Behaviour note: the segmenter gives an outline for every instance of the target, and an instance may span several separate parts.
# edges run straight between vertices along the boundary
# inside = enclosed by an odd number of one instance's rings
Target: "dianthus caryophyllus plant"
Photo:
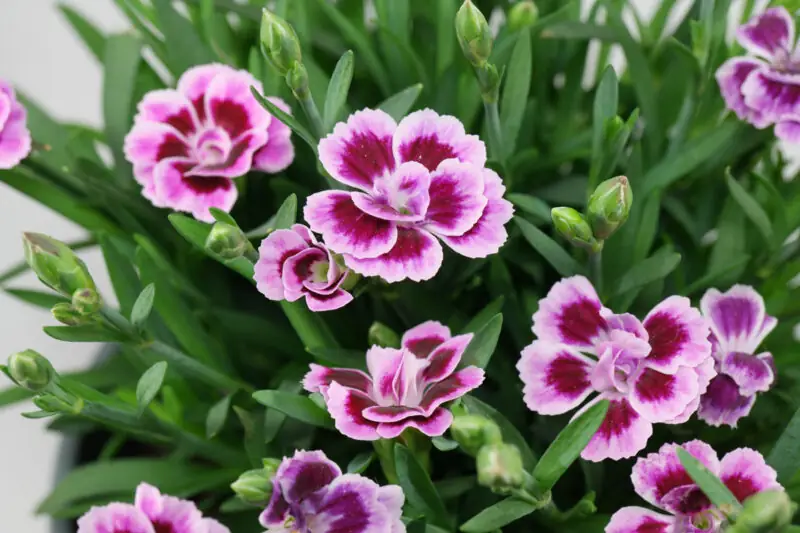
[[[800,321],[800,185],[789,149],[797,138],[798,55],[792,2],[652,2],[646,11],[639,0],[567,2],[560,0],[127,0],[114,2],[132,28],[109,34],[95,13],[61,5],[66,20],[102,67],[102,124],[63,123],[32,97],[37,88],[22,78],[0,81],[0,179],[5,209],[0,238],[23,231],[23,261],[0,264],[2,294],[46,310],[47,357],[30,348],[12,354],[1,368],[12,388],[0,391],[0,406],[28,400],[25,418],[50,418],[47,428],[70,435],[80,456],[36,507],[79,533],[773,533],[797,533],[800,465],[800,369],[795,332]],[[56,340],[104,348],[92,368],[68,373]],[[42,229],[10,189],[40,203],[83,230],[76,242],[59,223]],[[95,80],[61,78],[55,94],[75,94]],[[30,507],[3,508],[3,524],[17,524]],[[16,494],[18,476],[0,478],[1,493]],[[3,321],[12,328],[28,323],[21,308]],[[51,58],[26,56],[34,69]],[[24,348],[7,334],[8,351]],[[2,20],[16,25],[17,10]],[[12,450],[6,460],[27,460]]]

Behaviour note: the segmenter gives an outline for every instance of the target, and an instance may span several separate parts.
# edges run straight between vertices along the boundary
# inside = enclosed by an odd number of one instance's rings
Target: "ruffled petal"
[[[448,377],[430,386],[425,392],[419,406],[425,416],[432,416],[435,410],[440,406],[445,403],[456,399],[479,387],[483,382],[485,378],[485,374],[483,370],[477,367],[471,366],[454,373]]]
[[[166,124],[150,122],[140,122],[135,124],[131,131],[126,135],[123,148],[126,160],[132,163],[134,176],[138,183],[144,187],[143,194],[149,199],[153,200],[155,195],[154,168],[161,160],[169,158],[189,158],[191,154],[188,141],[172,127]]]
[[[589,280],[581,275],[563,279],[555,284],[544,299],[540,300],[538,310],[533,316],[533,332],[539,340],[561,343],[592,353],[598,340],[606,332],[606,321],[601,315],[602,304]]]
[[[185,71],[181,76],[177,84],[177,91],[191,102],[197,116],[201,123],[205,123],[206,119],[206,111],[204,103],[206,94],[212,81],[218,76],[222,76],[229,75],[235,72],[233,68],[225,64],[212,63],[193,67]],[[259,83],[256,87],[260,87]]]
[[[681,414],[692,401],[700,396],[699,386],[697,373],[693,368],[681,367],[673,374],[664,374],[650,368],[644,368],[640,374],[635,377],[629,398],[631,405],[641,416],[651,422],[662,422],[673,419]]]
[[[521,357],[516,366],[524,385],[523,392],[523,399],[528,408],[537,413],[548,415],[562,414],[575,408],[583,402],[594,389],[591,386],[591,374],[595,362],[568,346],[544,341],[538,340],[523,349]]]
[[[427,358],[432,351],[451,337],[450,329],[446,326],[436,321],[427,321],[412,328],[403,334],[401,343],[402,347],[410,351],[419,358]]]
[[[707,323],[696,309],[692,307],[688,298],[672,295],[660,303],[649,313],[642,323],[648,332],[652,351],[646,360],[648,366],[663,373],[673,374],[682,366],[696,367],[711,356],[711,345],[708,339],[709,331]]]
[[[355,440],[373,441],[381,437],[376,433],[377,423],[367,420],[363,415],[363,410],[376,404],[369,396],[354,389],[345,388],[334,381],[328,388],[326,405],[335,423],[335,427],[344,435]]]
[[[313,505],[313,517],[309,518],[308,530],[317,533],[382,533],[387,532],[391,529],[394,517],[379,500],[379,487],[375,482],[359,475],[346,474],[339,477],[330,484],[321,500]]]
[[[229,528],[218,521],[214,519],[210,518],[203,518],[201,528],[206,528],[203,530],[207,533],[231,533]]]
[[[602,394],[584,406],[573,419],[590,407],[603,399],[609,398],[610,402],[609,410],[597,433],[593,437],[580,456],[584,459],[595,463],[607,459],[617,460],[632,457],[644,448],[653,431],[652,424],[637,414],[626,398],[610,397]]]
[[[781,120],[786,116],[800,114],[800,75],[796,74],[779,72],[768,68],[754,70],[746,79],[742,86],[742,92],[746,106],[752,110],[758,120],[750,119],[756,127],[763,127]]]
[[[93,507],[78,520],[78,533],[155,533],[154,528],[147,516],[141,511],[132,505],[123,503],[112,503],[102,507]]]
[[[302,383],[305,390],[311,393],[322,393],[325,397],[327,389],[333,381],[344,387],[354,389],[369,395],[372,389],[372,380],[369,375],[360,370],[347,368],[329,368],[314,363],[310,363],[310,370],[304,377]]]
[[[766,335],[776,326],[775,318],[766,316],[764,300],[758,292],[750,286],[736,285],[723,294],[715,289],[708,289],[701,299],[701,309],[704,316],[708,319],[711,329],[715,336],[722,352],[728,352],[732,351],[753,354]]]
[[[423,281],[433,278],[441,267],[443,259],[443,251],[440,243],[428,231],[407,227],[398,227],[396,231],[396,240],[393,247],[382,255],[372,258],[363,258],[352,255],[344,255],[345,264],[355,272],[365,276],[377,276],[390,283],[394,283],[408,279],[415,281]]]
[[[302,501],[321,489],[329,485],[342,474],[341,469],[321,451],[296,451],[293,457],[282,460],[274,478],[274,482],[280,485],[282,496],[289,504]]]
[[[283,279],[284,264],[292,257],[309,249],[309,245],[295,230],[281,229],[275,231],[263,240],[259,248],[259,258],[254,267],[254,277],[258,291],[271,300],[283,300],[285,296],[285,287]]]
[[[196,219],[206,222],[214,222],[209,210],[210,207],[215,207],[226,212],[230,211],[237,199],[238,191],[230,179],[222,177],[193,177],[188,175],[192,162],[176,158],[161,161],[154,169],[153,173],[155,194],[166,206],[176,210],[191,213]]]
[[[6,103],[2,113],[3,123],[0,127],[0,168],[7,169],[15,167],[30,153],[32,144],[31,134],[27,126],[27,112],[24,107],[15,100],[12,95],[0,94],[0,98]]]
[[[193,502],[161,494],[158,489],[145,483],[141,483],[137,488],[135,498],[135,506],[144,513],[151,522],[156,533],[164,532],[175,533],[196,533],[202,526],[202,515]]]
[[[305,294],[306,303],[311,311],[316,312],[332,311],[343,307],[353,301],[354,297],[348,292],[342,289],[338,289],[330,294],[321,294],[310,292]]]
[[[378,490],[378,502],[385,508],[390,520],[391,530],[386,533],[405,533],[406,529],[402,519],[402,509],[405,502],[405,497],[401,488],[396,485],[381,486]]]
[[[473,339],[473,333],[456,336],[446,341],[437,347],[428,357],[428,364],[423,370],[420,377],[423,385],[435,382],[440,381],[451,375],[458,365],[461,360],[463,354],[467,347]]]
[[[445,433],[452,423],[453,417],[452,413],[447,409],[441,407],[434,410],[430,416],[418,416],[407,418],[398,422],[390,423],[381,423],[378,428],[378,434],[383,438],[397,438],[406,428],[413,428],[418,430],[429,437],[441,436]]]
[[[459,236],[472,229],[481,217],[488,201],[484,194],[484,182],[481,168],[455,160],[448,160],[441,163],[437,169],[432,173],[430,187],[430,201],[425,218],[425,227],[439,235]]]
[[[744,83],[751,74],[759,69],[766,68],[765,64],[760,60],[748,57],[735,57],[727,60],[716,70],[716,79],[727,108],[732,110],[740,120],[752,121],[760,127],[765,127],[767,124],[760,120],[760,113],[748,106],[745,102],[743,91]]]
[[[167,125],[174,129],[176,133],[184,137],[188,137],[200,130],[201,124],[191,103],[182,93],[169,89],[161,89],[148,92],[137,106],[138,113],[135,118],[135,125],[145,122]]]
[[[644,508],[631,506],[622,508],[613,514],[610,521],[605,529],[605,533],[674,533],[673,527],[674,521],[674,517],[654,512]]]
[[[779,58],[789,53],[794,45],[795,33],[794,22],[787,9],[781,6],[768,9],[745,24],[738,28],[736,36],[739,43],[750,52],[770,60]]]
[[[272,117],[267,130],[267,143],[253,156],[253,167],[258,170],[269,173],[277,173],[286,169],[293,162],[295,152],[291,137],[291,129],[275,117]],[[290,106],[279,97],[267,97],[268,100],[288,114],[292,114]]]
[[[800,115],[790,115],[785,117],[784,117],[775,125],[774,132],[776,137],[788,143],[795,144],[800,143]]]
[[[253,165],[254,154],[267,142],[267,133],[262,130],[245,131],[234,141],[224,160],[213,161],[196,166],[190,173],[194,176],[218,176],[232,178],[240,177],[250,171]]]
[[[781,485],[777,483],[777,474],[775,470],[767,465],[762,455],[756,451],[748,448],[739,448],[725,455],[721,461],[720,472],[720,479],[741,503],[755,493],[767,490],[782,489]]]
[[[720,373],[730,376],[739,387],[739,391],[743,396],[748,396],[769,390],[774,380],[773,370],[768,363],[756,356],[745,353],[736,352],[732,352],[725,357],[720,368]]]
[[[409,222],[420,221],[424,218],[430,203],[429,191],[431,182],[431,175],[423,166],[417,163],[409,162],[401,165],[391,174],[376,181],[374,192],[370,194],[357,192],[352,193],[353,200],[357,207],[366,213],[381,219],[388,220]]]
[[[395,159],[392,152],[392,138],[397,128],[396,122],[385,111],[365,109],[351,115],[345,123],[338,123],[331,134],[320,141],[318,149],[320,162],[328,173],[336,180],[346,185],[370,192],[375,181],[393,171],[395,167]]]
[[[350,254],[362,258],[375,258],[392,250],[398,239],[398,230],[394,222],[379,219],[365,213],[354,204],[351,193],[343,191],[323,191],[309,196],[304,209],[304,217],[313,231],[322,234],[325,244],[337,253]]]
[[[466,134],[463,124],[453,116],[443,116],[429,109],[425,109],[410,114],[403,119],[398,126],[393,141],[393,150],[397,162],[417,161],[433,172],[445,160],[454,159],[480,167],[486,164],[486,149],[484,143],[476,136]]]
[[[675,417],[663,422],[669,424],[681,424],[687,422],[691,417],[697,411],[702,399],[708,388],[712,379],[717,375],[715,359],[709,358],[703,363],[693,369],[697,376],[699,393],[686,407],[682,413]]]
[[[209,123],[222,128],[227,131],[231,139],[236,140],[246,133],[259,133],[258,139],[262,139],[261,146],[266,142],[266,131],[272,119],[271,115],[265,110],[252,94],[251,88],[260,86],[253,76],[244,70],[218,74],[209,84],[205,97],[205,109]]]
[[[732,378],[724,374],[719,374],[711,380],[706,392],[702,395],[697,413],[699,418],[712,426],[728,425],[735,428],[739,419],[748,415],[756,399],[755,395],[745,396],[740,393],[739,387]]]
[[[391,400],[393,393],[393,381],[402,363],[405,351],[392,348],[386,348],[379,346],[373,346],[366,352],[366,357],[367,367],[374,383],[374,393],[376,397],[385,400]]]

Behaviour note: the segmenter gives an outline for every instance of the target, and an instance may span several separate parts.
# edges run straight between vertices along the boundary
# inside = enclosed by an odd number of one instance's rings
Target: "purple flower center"
[[[232,143],[230,138],[225,131],[219,128],[213,128],[201,132],[194,140],[194,149],[195,157],[200,167],[209,168],[217,167],[226,163],[231,155],[232,147]]]

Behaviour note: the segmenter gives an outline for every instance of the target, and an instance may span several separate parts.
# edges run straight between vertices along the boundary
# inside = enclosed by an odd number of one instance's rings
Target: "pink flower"
[[[322,234],[324,241],[334,252],[344,254],[345,263],[356,272],[368,276],[379,276],[391,283],[407,279],[419,281],[432,278],[442,265],[443,251],[437,237],[457,252],[468,257],[484,257],[497,252],[508,237],[504,227],[514,213],[511,204],[502,198],[505,190],[499,175],[484,167],[486,160],[485,146],[477,137],[466,134],[463,126],[455,117],[441,116],[430,110],[418,111],[406,117],[398,124],[383,111],[366,109],[350,115],[347,123],[338,123],[332,134],[319,142],[319,156],[322,164],[331,177],[356,191],[333,190],[316,193],[308,198],[303,214],[313,231]]]
[[[758,346],[777,324],[777,319],[766,314],[763,298],[751,287],[737,284],[724,294],[710,288],[701,299],[701,309],[711,328],[712,353],[718,375],[713,378],[701,400],[698,417],[714,427],[724,424],[735,427],[739,419],[747,415],[756,401],[756,393],[768,391],[775,379],[775,368],[772,354],[765,352],[756,355]]]
[[[263,240],[259,250],[259,258],[255,265],[255,276],[258,290],[269,299],[277,301],[281,300],[294,301],[304,297],[310,310],[315,311],[326,311],[340,308],[352,301],[352,295],[341,288],[349,273],[348,269],[339,265],[331,251],[319,242],[306,226],[296,224],[290,229],[276,230]]]
[[[300,532],[305,533],[405,533],[406,529],[401,519],[404,495],[400,487],[396,485],[379,486],[374,482],[362,476],[353,474],[342,474],[340,468],[320,451],[297,451],[292,458],[284,458],[273,479],[273,491],[269,504],[260,517],[260,523],[270,533]]]
[[[484,371],[472,365],[456,371],[464,351],[472,339],[472,333],[452,337],[448,328],[438,322],[430,321],[419,325],[403,334],[401,350],[374,346],[366,354],[369,375],[359,370],[344,368],[329,368],[313,364],[302,382],[307,391],[321,393],[338,430],[348,437],[358,440],[392,439],[398,436],[407,428],[414,428],[429,436],[441,436],[451,424],[453,416],[442,404],[456,399],[479,386],[484,380]]]
[[[25,108],[18,102],[13,87],[0,79],[0,169],[10,169],[18,165],[31,151],[31,134],[27,127],[27,114]]]
[[[635,491],[650,504],[668,513],[667,515],[639,507],[626,507],[616,512],[605,529],[606,533],[661,533],[700,532],[715,533],[721,531],[721,514],[692,480],[681,464],[677,454],[678,444],[665,444],[658,452],[639,459],[635,465],[631,476]],[[701,462],[726,485],[740,502],[761,491],[783,489],[778,483],[776,472],[766,464],[762,456],[756,451],[746,448],[739,448],[727,454],[720,461],[715,451],[705,442],[696,440],[680,445],[683,449]]]
[[[685,422],[697,409],[702,395],[715,373],[707,324],[686,297],[672,296],[657,305],[642,322],[630,314],[617,315],[603,306],[590,282],[585,277],[575,276],[556,283],[545,298],[539,302],[539,308],[533,317],[533,331],[538,339],[524,349],[517,365],[524,387],[524,401],[531,410],[544,415],[562,414],[576,408],[594,393],[598,393],[578,414],[600,400],[607,399],[611,402],[605,420],[582,454],[583,459],[594,461],[631,457],[644,448],[655,423],[675,424]]]
[[[270,172],[280,171],[290,164],[294,155],[289,129],[268,113],[252,96],[251,87],[261,88],[261,84],[246,71],[238,71],[219,63],[193,67],[181,76],[176,89],[157,90],[148,93],[140,103],[133,127],[125,139],[125,156],[133,165],[134,176],[143,187],[143,195],[156,205],[190,213],[199,220],[213,221],[208,208],[215,207],[229,212],[237,199],[237,190],[232,180],[245,174],[254,168]],[[277,99],[272,99],[273,103],[288,111],[288,105]]]
[[[136,490],[135,504],[112,503],[102,507],[93,507],[78,520],[78,533],[230,533],[228,528],[211,518],[204,518],[193,502],[161,494],[158,489],[143,482]]]

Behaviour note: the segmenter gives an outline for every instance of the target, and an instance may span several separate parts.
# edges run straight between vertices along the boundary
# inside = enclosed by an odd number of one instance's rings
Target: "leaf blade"
[[[340,58],[336,65],[329,84],[325,100],[323,121],[326,133],[331,131],[346,101],[353,76],[354,66],[354,55],[352,51],[348,50]]]
[[[309,397],[278,390],[262,390],[254,392],[252,396],[258,403],[277,410],[285,414],[290,417],[314,426],[329,429],[333,427],[333,422],[328,412],[316,404]]]
[[[160,390],[165,378],[168,366],[165,361],[160,361],[151,366],[141,377],[137,383],[136,392],[136,396],[138,411],[139,417],[145,412]]]

